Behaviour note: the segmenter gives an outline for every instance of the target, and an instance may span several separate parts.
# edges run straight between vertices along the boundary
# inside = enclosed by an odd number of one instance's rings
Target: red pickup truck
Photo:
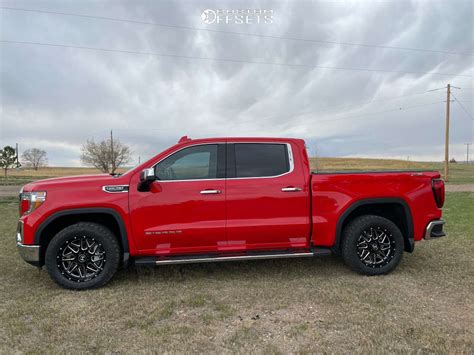
[[[366,275],[387,274],[399,264],[404,250],[412,253],[415,241],[443,236],[442,208],[444,201],[444,183],[438,172],[418,171],[311,173],[304,141],[300,139],[262,138],[219,138],[192,140],[184,136],[177,144],[122,175],[95,175],[57,178],[38,181],[25,185],[20,193],[20,218],[17,230],[17,244],[20,254],[27,262],[40,267],[44,265],[54,281],[63,287],[77,289],[100,287],[110,280],[119,267],[126,266],[133,260],[135,264],[169,264],[277,258],[310,257],[334,253],[341,255],[349,268]]]

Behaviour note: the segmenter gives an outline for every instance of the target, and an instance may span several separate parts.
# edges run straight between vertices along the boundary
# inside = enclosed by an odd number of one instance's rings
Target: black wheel
[[[371,215],[365,215],[357,218],[352,221],[345,227],[342,237],[342,255],[345,262],[350,268],[360,273],[367,275],[373,275],[386,274],[392,271],[399,263],[402,257],[404,246],[404,239],[398,227],[391,221],[383,217]]]
[[[69,226],[59,232],[52,240],[48,246],[45,256],[45,266],[51,278],[58,284],[63,287],[71,289],[82,289],[97,288],[106,284],[113,276],[117,270],[120,259],[120,248],[116,238],[112,232],[107,228],[99,224],[86,222],[81,222],[76,224]]]

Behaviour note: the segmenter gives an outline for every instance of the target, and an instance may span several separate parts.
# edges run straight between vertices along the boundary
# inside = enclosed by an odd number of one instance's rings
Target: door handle
[[[298,192],[302,190],[301,188],[295,187],[286,187],[281,189],[282,192]]]
[[[204,190],[200,191],[200,194],[220,194],[221,192],[221,190],[215,190],[207,189],[209,190]]]

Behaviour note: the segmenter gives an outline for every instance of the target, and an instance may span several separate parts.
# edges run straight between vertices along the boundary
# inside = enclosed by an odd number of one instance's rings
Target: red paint
[[[128,236],[130,255],[159,255],[259,250],[266,249],[302,249],[314,246],[333,246],[336,238],[337,224],[344,212],[357,202],[365,199],[396,198],[405,202],[411,212],[415,240],[422,239],[427,223],[440,218],[442,213],[440,207],[444,198],[444,186],[438,172],[413,173],[409,172],[311,174],[307,155],[303,140],[274,138],[224,138],[193,140],[182,138],[179,143],[123,175],[116,177],[107,175],[81,176],[43,180],[27,184],[23,191],[47,191],[46,201],[35,211],[20,218],[24,223],[24,244],[34,244],[34,233],[48,217],[62,210],[97,207],[110,208],[116,211],[122,219]],[[140,171],[152,167],[163,158],[180,149],[198,144],[227,143],[251,142],[290,143],[292,152],[294,169],[290,172],[277,177],[259,178],[199,180],[191,181],[156,181],[151,183],[149,191],[143,192],[138,191]],[[129,185],[129,193],[108,193],[101,190],[104,185]],[[283,192],[281,188],[296,187],[302,190],[295,192]],[[220,194],[200,194],[206,189],[219,190]]]

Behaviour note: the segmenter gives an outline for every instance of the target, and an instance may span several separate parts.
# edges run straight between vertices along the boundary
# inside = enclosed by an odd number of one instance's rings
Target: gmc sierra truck
[[[438,172],[424,171],[402,171],[311,173],[304,141],[300,139],[262,138],[220,138],[191,140],[185,136],[175,145],[122,175],[94,175],[56,178],[37,181],[25,185],[20,192],[20,219],[18,223],[16,240],[20,255],[29,263],[39,267],[45,266],[52,279],[61,286],[72,289],[96,288],[105,285],[120,267],[125,267],[132,261],[137,265],[152,265],[278,258],[309,257],[338,254],[351,269],[366,275],[386,274],[398,266],[404,251],[413,252],[415,241],[444,236],[442,214],[445,188]]]

